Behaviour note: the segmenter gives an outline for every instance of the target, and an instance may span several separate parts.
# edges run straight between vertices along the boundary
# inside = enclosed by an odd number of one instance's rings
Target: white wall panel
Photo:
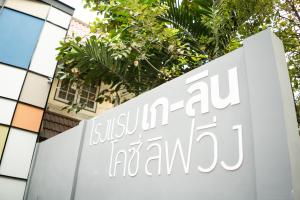
[[[19,94],[26,74],[26,71],[1,64],[0,65],[0,96],[8,97],[9,98],[14,99],[18,99]]]
[[[36,141],[37,136],[36,134],[25,131],[12,128],[9,133],[9,135],[7,141],[0,168],[0,174],[17,177],[22,178],[27,178],[30,167],[32,157]]]
[[[53,7],[50,10],[47,20],[48,21],[52,22],[62,27],[67,28],[68,28],[69,23],[71,19],[71,16],[68,14]]]
[[[25,181],[12,179],[13,178],[0,177],[0,199],[3,200],[22,200],[26,185],[26,183]]]
[[[16,102],[14,101],[0,98],[0,123],[10,125],[11,120],[13,115],[16,104]]]
[[[22,91],[20,98],[21,101],[24,102],[37,106],[42,107],[44,107],[46,103],[50,87],[51,84],[49,83],[48,78],[35,74],[29,72],[27,75]]]
[[[7,0],[5,6],[22,12],[38,17],[44,19],[46,18],[50,8],[50,6],[46,4],[39,1],[33,0]]]
[[[34,71],[41,74],[51,77],[53,76],[57,62],[56,59],[58,52],[56,49],[59,45],[59,42],[64,39],[66,32],[65,30],[54,25],[49,23],[46,23],[41,34],[40,40],[39,41],[30,66],[30,70]]]

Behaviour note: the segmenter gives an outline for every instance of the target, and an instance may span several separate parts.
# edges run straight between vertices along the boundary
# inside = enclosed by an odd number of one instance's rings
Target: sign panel
[[[245,40],[243,47],[232,52],[137,97],[88,121],[83,122],[75,129],[40,144],[35,157],[25,199],[37,199],[50,200],[54,199],[125,200],[197,200],[201,199],[210,200],[300,200],[300,138],[298,132],[294,105],[282,43],[270,31],[266,30]],[[69,179],[61,178],[61,174],[67,174]],[[68,143],[72,145],[65,149]],[[41,190],[40,185],[46,186]]]
[[[272,51],[274,47],[273,36],[268,30],[257,36],[256,41],[246,40],[244,47],[213,61],[159,87],[154,89],[91,120],[87,124],[79,168],[75,199],[108,199],[129,199],[133,200],[144,199],[208,199],[220,200],[229,199],[233,200],[260,199],[293,199],[289,157],[287,146],[286,132],[278,132],[276,125],[269,127],[270,121],[276,122],[272,115],[281,115],[279,109],[273,113],[267,113],[266,123],[258,124],[252,118],[259,113],[252,113],[255,108],[261,108],[259,112],[264,113],[264,106],[266,99],[259,95],[269,81],[278,83],[278,76],[274,78],[272,74],[261,79],[257,79],[250,73],[253,67],[257,73],[265,73],[257,66],[252,66],[247,59],[258,59],[268,70],[277,71]],[[259,40],[263,40],[268,47],[260,57],[255,58],[255,54],[261,49]],[[255,81],[262,85],[253,93],[251,84]],[[256,176],[262,169],[255,169],[259,166],[270,171],[260,175],[266,178]],[[259,130],[254,132],[256,128],[264,130],[264,126],[268,126],[267,134],[260,135]],[[274,85],[272,89],[278,93],[279,85]],[[270,95],[275,95],[274,91],[262,91]],[[256,139],[267,142],[263,144],[257,144]],[[265,190],[258,189],[260,185],[266,185]],[[273,156],[260,158],[259,154]],[[278,177],[269,179],[270,174]],[[276,105],[276,101],[268,103]],[[272,151],[279,155],[272,155]],[[251,49],[254,44],[255,49]]]
[[[123,199],[197,199],[206,193],[215,199],[246,199],[251,195],[253,200],[255,195],[254,178],[254,170],[249,105],[247,90],[246,76],[242,58],[243,51],[240,49],[216,61],[209,64],[143,95],[103,115],[93,119],[89,123],[80,167],[79,184],[89,181],[97,183],[92,185],[78,185],[79,188],[84,188],[81,198],[87,193],[91,194],[95,192],[95,200],[99,192],[104,199],[121,199],[124,195],[128,197]],[[237,193],[236,190],[242,182],[251,187],[244,187]]]

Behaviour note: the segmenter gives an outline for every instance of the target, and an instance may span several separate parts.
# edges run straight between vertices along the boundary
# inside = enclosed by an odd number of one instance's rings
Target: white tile
[[[46,18],[50,8],[50,6],[46,4],[39,1],[33,0],[7,0],[5,4],[6,7],[14,9],[31,15],[44,19]]]
[[[30,70],[51,77],[53,76],[56,66],[57,63],[56,58],[58,51],[55,49],[59,46],[59,42],[64,39],[66,32],[65,30],[54,25],[49,23],[46,23],[43,29],[35,52],[30,66]]]
[[[62,27],[67,28],[68,28],[69,23],[71,19],[71,16],[68,14],[53,7],[50,10],[49,14],[47,18],[47,21],[49,21]]]
[[[0,123],[10,125],[11,121],[14,111],[16,104],[16,102],[14,101],[1,98],[0,99]]]
[[[0,96],[7,97],[13,99],[18,99],[21,88],[26,74],[26,71],[12,67],[6,65],[0,64]]]
[[[0,177],[0,199],[3,200],[21,200],[23,199],[24,191],[25,193],[26,182],[21,180],[17,180],[10,178],[4,177]]]
[[[22,91],[20,98],[20,101],[33,105],[41,107],[45,107],[49,91],[51,84],[48,79],[42,76],[28,72]]]
[[[5,175],[17,177],[26,179],[28,175],[32,158],[33,153],[35,146],[37,135],[33,133],[17,129],[11,128],[7,141],[0,168],[0,174]]]

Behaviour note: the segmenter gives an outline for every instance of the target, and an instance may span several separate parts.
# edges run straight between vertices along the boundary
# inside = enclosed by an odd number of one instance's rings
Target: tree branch
[[[298,12],[296,7],[295,6],[294,2],[289,0],[286,1],[289,3],[290,7],[294,13],[295,16],[298,20],[300,24],[300,16]]]
[[[168,77],[163,73],[156,68],[145,56],[144,60],[148,63],[148,65],[152,68],[157,72],[162,75],[168,78],[170,77]],[[133,47],[132,48],[140,54],[142,53],[137,49],[138,48]]]

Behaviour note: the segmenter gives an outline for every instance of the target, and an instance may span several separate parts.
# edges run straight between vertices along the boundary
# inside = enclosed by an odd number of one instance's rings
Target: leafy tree
[[[107,101],[115,102],[113,100],[127,101],[126,97],[132,97],[159,85],[192,69],[229,52],[241,46],[243,39],[268,27],[272,28],[283,42],[286,50],[291,81],[297,107],[300,108],[300,37],[300,23],[299,10],[300,0],[165,0],[110,0],[105,1],[97,0],[85,0],[86,7],[98,12],[100,17],[91,26],[91,35],[87,38],[70,38],[61,44],[58,60],[63,63],[63,67],[58,76],[83,84],[96,82],[101,80],[110,87],[102,92],[98,98],[98,102]],[[297,110],[298,118],[300,118],[300,109]]]
[[[61,43],[60,52],[57,58],[63,65],[58,75],[59,78],[76,82],[79,88],[84,84],[95,83],[100,80],[110,86],[107,90],[102,91],[98,99],[98,102],[119,100],[126,101],[126,97],[131,97],[153,88],[196,67],[229,51],[240,44],[231,40],[231,33],[238,29],[237,19],[231,24],[232,18],[236,17],[234,13],[226,11],[226,4],[209,0],[188,1],[184,0],[180,4],[175,0],[160,1],[156,0],[130,0],[108,1],[87,0],[86,5],[91,9],[98,12],[101,17],[97,18],[91,26],[91,35],[87,38],[70,38]],[[72,103],[73,108],[85,106]]]
[[[72,37],[61,43],[59,50],[58,61],[63,64],[61,69],[58,74],[58,78],[70,80],[77,83],[78,89],[83,84],[95,83],[100,80],[110,87],[106,90],[102,91],[98,99],[99,102],[105,101],[125,101],[127,97],[131,97],[153,88],[198,66],[207,60],[207,56],[200,51],[202,50],[194,48],[189,42],[191,40],[185,35],[180,32],[180,30],[159,18],[167,13],[168,6],[158,1],[148,1],[146,2],[135,0],[105,3],[104,1],[92,7],[102,14],[102,18],[97,18],[95,22],[91,25],[91,34],[88,38]],[[81,107],[85,105],[72,104],[72,108]]]
[[[295,97],[295,102],[297,113],[298,122],[300,123],[300,12],[300,0],[251,0],[247,1],[243,0],[231,0],[215,1],[211,2],[203,0],[191,1],[183,1],[184,7],[173,6],[176,0],[168,0],[170,18],[174,21],[173,24],[183,27],[202,45],[206,47],[207,52],[209,59],[213,59],[237,48],[241,46],[243,39],[258,32],[270,27],[283,42],[285,48],[292,87]],[[199,11],[192,11],[202,9],[195,5],[198,3],[207,5],[212,11],[199,20],[199,15],[204,15]],[[207,25],[206,29],[197,30],[193,27],[200,27],[201,22]],[[200,30],[208,31],[209,34],[203,35]],[[190,14],[194,19],[190,19]]]
[[[285,48],[288,65],[289,69],[290,77],[292,84],[292,88],[294,92],[295,101],[299,127],[300,125],[300,0],[283,0],[277,2],[274,10],[276,11],[275,14],[273,26],[276,32],[279,37],[283,42]]]
[[[300,127],[300,0],[275,0],[271,1],[257,1],[254,10],[253,14],[237,31],[238,36],[234,38],[239,39],[239,44],[245,38],[258,32],[268,27],[272,28],[275,33],[282,41],[285,49],[288,67],[290,78],[292,85],[291,85],[294,93],[298,122]]]

